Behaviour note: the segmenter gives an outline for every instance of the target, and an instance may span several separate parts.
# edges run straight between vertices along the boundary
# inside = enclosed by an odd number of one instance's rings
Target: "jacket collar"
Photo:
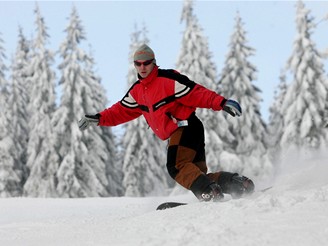
[[[143,78],[138,74],[139,81],[143,84],[147,84],[154,80],[157,77],[158,73],[158,66],[155,65],[153,69],[149,75],[145,78]]]

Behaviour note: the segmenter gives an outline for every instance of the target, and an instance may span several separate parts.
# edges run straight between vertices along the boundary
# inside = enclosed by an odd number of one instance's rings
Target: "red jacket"
[[[156,65],[152,72],[144,79],[140,78],[132,86],[122,100],[104,111],[100,112],[100,116],[99,126],[113,126],[121,124],[134,119],[143,114],[147,122],[156,135],[163,140],[168,139],[178,127],[174,119],[181,120],[186,120],[198,108],[211,108],[216,111],[221,110],[225,102],[225,98],[214,92],[190,80],[185,76],[173,70],[167,70],[159,69]]]

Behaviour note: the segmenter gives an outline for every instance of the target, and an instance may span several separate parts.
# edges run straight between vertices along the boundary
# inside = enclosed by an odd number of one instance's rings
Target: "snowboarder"
[[[239,102],[224,97],[192,81],[186,76],[174,70],[166,70],[158,68],[153,50],[145,44],[134,52],[134,65],[138,75],[138,79],[131,87],[121,101],[106,109],[94,115],[85,115],[79,122],[79,128],[85,131],[91,124],[102,126],[115,126],[129,121],[143,115],[153,132],[162,140],[169,139],[167,154],[167,170],[171,177],[183,187],[192,191],[200,201],[220,201],[223,197],[223,193],[227,193],[236,198],[254,192],[254,183],[248,178],[235,173],[221,171],[214,173],[207,173],[207,167],[205,159],[205,142],[203,125],[195,113],[196,108],[210,108],[216,111],[223,110],[233,116],[241,116],[242,112]]]

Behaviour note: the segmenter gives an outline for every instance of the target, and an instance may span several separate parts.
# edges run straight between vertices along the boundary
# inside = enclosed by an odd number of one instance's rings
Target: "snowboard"
[[[185,205],[189,204],[188,203],[176,202],[165,202],[161,204],[155,209],[158,210],[164,210],[177,207]],[[257,191],[258,192],[266,192],[266,191],[271,189],[272,187],[273,186],[269,187],[268,187],[264,189]]]
[[[187,203],[175,202],[165,202],[161,204],[157,207],[156,211],[157,210],[163,210],[176,207],[184,205],[187,205]]]

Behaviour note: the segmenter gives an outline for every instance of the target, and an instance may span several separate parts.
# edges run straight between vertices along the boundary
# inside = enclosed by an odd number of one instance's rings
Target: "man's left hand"
[[[242,112],[241,106],[240,106],[238,102],[231,99],[228,99],[224,105],[223,108],[224,112],[225,111],[234,117],[237,116],[241,116]]]

